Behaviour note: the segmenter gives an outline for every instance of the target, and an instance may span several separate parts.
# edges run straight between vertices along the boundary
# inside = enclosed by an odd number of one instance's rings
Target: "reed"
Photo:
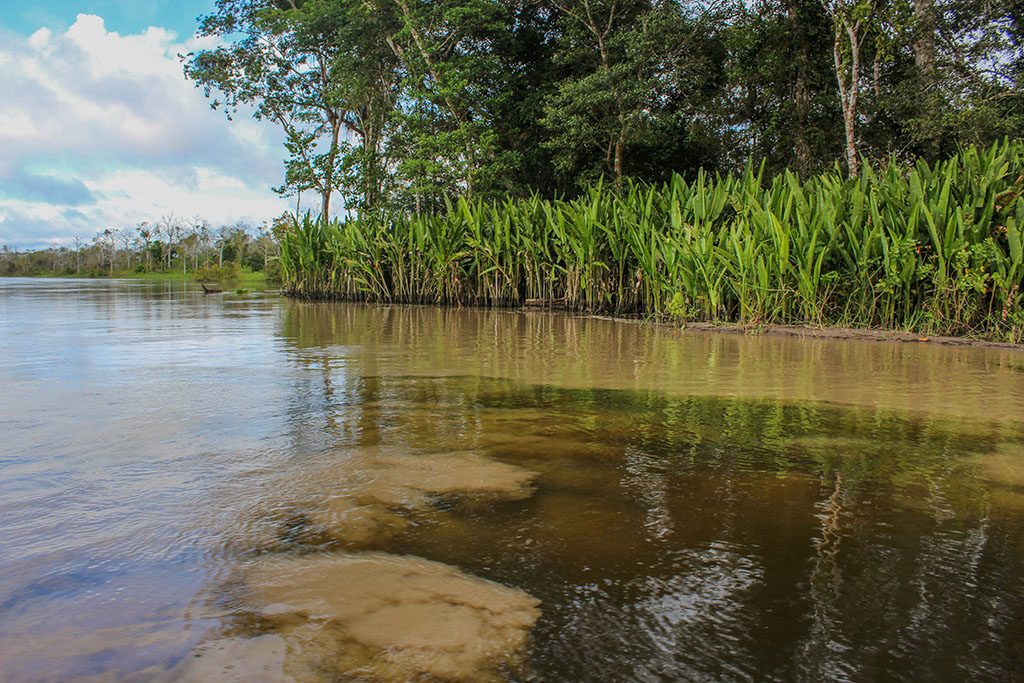
[[[528,299],[557,300],[569,309],[751,324],[799,323],[896,329],[1024,341],[1024,314],[1020,305],[1024,227],[1024,143],[1004,141],[987,149],[968,148],[933,167],[921,161],[910,168],[894,162],[875,170],[866,163],[859,176],[846,180],[838,169],[804,180],[790,171],[767,181],[762,170],[749,165],[742,174],[712,177],[702,171],[691,183],[677,175],[661,187],[628,183],[618,191],[598,183],[577,199],[549,201],[536,196],[490,203],[460,198],[435,215],[359,217],[327,223],[307,217],[295,221],[282,240],[282,258],[288,291],[299,296],[367,301],[513,307]]]

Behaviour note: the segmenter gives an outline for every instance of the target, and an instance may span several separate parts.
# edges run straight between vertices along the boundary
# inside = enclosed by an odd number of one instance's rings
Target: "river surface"
[[[0,283],[0,680],[525,680],[550,681],[1009,679],[1024,677],[1024,350],[709,334],[544,313],[300,303],[266,293],[203,295],[193,285],[131,281],[2,279]]]

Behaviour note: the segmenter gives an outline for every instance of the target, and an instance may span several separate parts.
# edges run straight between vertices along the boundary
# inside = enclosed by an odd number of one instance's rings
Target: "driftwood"
[[[224,291],[221,288],[215,285],[208,285],[200,283],[203,290],[204,294],[221,293]]]
[[[562,309],[566,308],[566,298],[561,298],[559,299],[526,299],[524,302],[524,307]]]

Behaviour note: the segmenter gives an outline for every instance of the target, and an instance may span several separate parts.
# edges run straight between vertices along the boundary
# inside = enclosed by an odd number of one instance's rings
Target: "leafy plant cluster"
[[[748,165],[741,174],[711,175],[701,171],[691,183],[678,174],[662,185],[629,182],[619,189],[598,183],[570,201],[532,197],[497,201],[460,198],[434,214],[411,215],[403,212],[330,221],[304,216],[281,234],[281,258],[287,286],[295,295],[365,301],[507,306],[538,298],[575,310],[674,317],[680,320],[737,322],[747,324],[801,323],[893,328],[1024,341],[1024,308],[1020,304],[1024,270],[1024,200],[1024,142],[1004,142],[983,150],[972,146],[935,165],[920,161],[910,169],[893,161],[877,170],[867,163],[854,178],[845,178],[839,167],[802,181],[790,171],[766,181],[764,170]]]

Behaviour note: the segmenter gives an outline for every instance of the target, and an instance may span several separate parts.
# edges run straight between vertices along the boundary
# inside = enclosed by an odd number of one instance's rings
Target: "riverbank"
[[[1024,344],[997,341],[981,338],[920,334],[912,331],[864,328],[797,325],[758,325],[734,323],[693,322],[685,323],[669,322],[633,317],[621,317],[593,314],[569,314],[577,317],[604,320],[620,323],[632,323],[682,329],[686,332],[749,335],[753,336],[760,335],[820,339],[888,342],[1009,349],[1024,351]],[[543,309],[523,307],[522,311],[535,311]]]
[[[281,236],[281,260],[287,289],[300,294],[356,301],[514,307],[533,300],[554,303],[570,311],[747,326],[764,324],[910,331],[925,336],[980,338],[995,342],[1024,343],[1024,200],[1024,144],[1013,142],[986,149],[969,148],[941,163],[909,166],[894,162],[880,169],[866,167],[857,179],[831,171],[804,179],[790,172],[769,180],[750,167],[741,175],[714,177],[701,173],[693,181],[676,176],[662,186],[593,187],[572,201],[511,197],[499,203],[461,197],[436,214],[364,216],[329,222],[308,217],[294,222]]]
[[[907,331],[834,327],[820,327],[793,325],[774,325],[754,326],[734,324],[691,323],[682,326],[687,332],[710,333],[753,334],[820,339],[852,340],[924,344],[951,346],[965,346],[1012,349],[1024,351],[1024,345],[977,338],[919,334]]]
[[[1017,343],[982,337],[944,335],[918,331],[863,327],[798,324],[768,324],[731,322],[685,321],[670,320],[665,316],[621,316],[568,310],[557,305],[491,306],[472,305],[468,306],[422,303],[372,302],[348,296],[300,293],[285,288],[281,293],[290,298],[310,302],[374,304],[395,306],[417,306],[441,308],[499,309],[529,312],[557,312],[573,317],[682,329],[688,332],[778,336],[821,339],[872,341],[1011,349],[1024,351],[1024,343]]]

